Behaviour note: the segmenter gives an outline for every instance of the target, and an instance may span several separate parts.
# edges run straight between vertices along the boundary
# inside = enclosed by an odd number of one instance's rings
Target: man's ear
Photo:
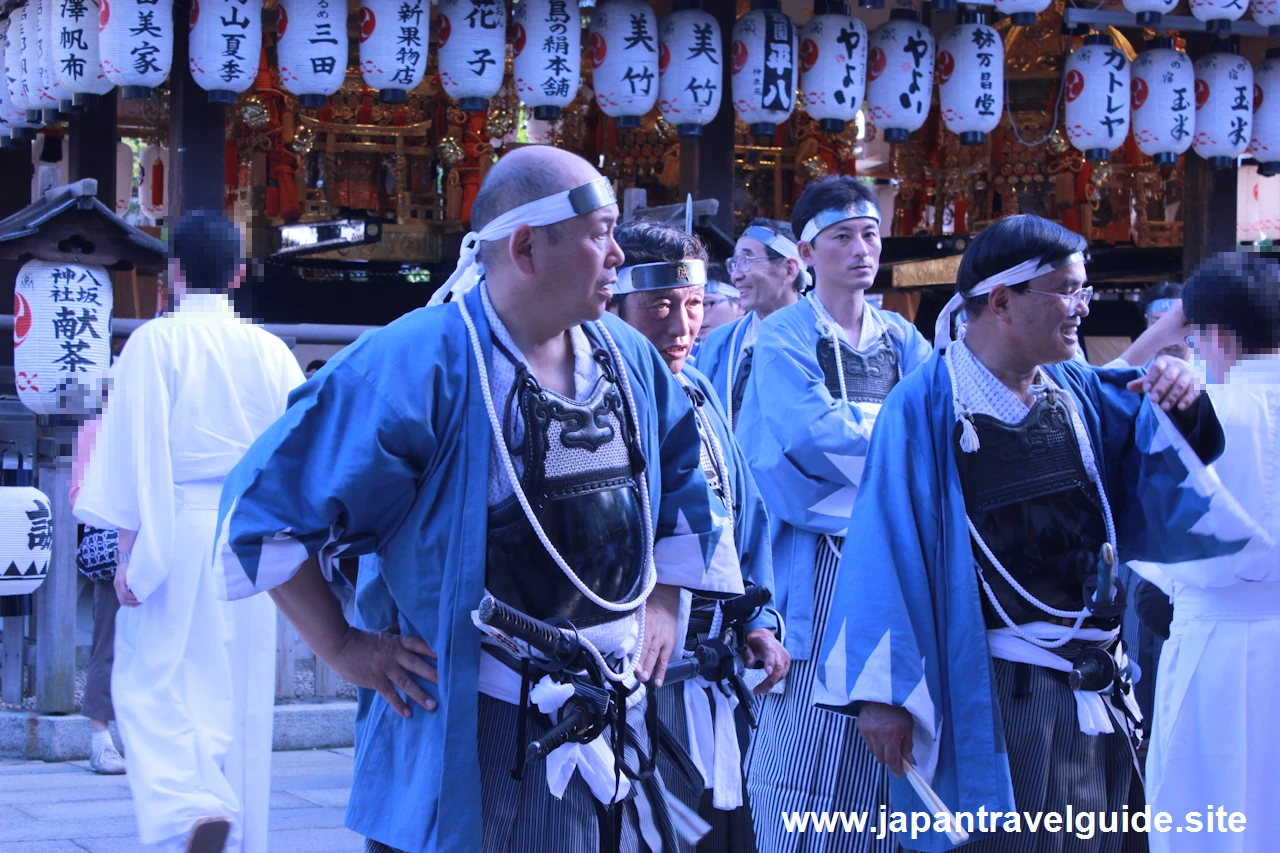
[[[1005,285],[998,286],[988,294],[988,309],[999,318],[1002,320],[1008,320],[1010,305],[1010,290]]]
[[[530,226],[521,224],[511,235],[508,242],[507,251],[510,260],[524,275],[532,275],[534,271],[533,266],[533,230]]]
[[[813,247],[809,242],[801,241],[797,247],[801,259],[807,267],[812,267],[813,251]]]

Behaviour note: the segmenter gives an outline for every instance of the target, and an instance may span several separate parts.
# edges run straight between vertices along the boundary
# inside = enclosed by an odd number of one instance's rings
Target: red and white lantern
[[[121,88],[121,95],[127,99],[145,99],[168,78],[172,64],[173,30],[172,0],[100,0],[99,35],[99,48],[103,71],[110,81]]]
[[[513,13],[514,30],[512,38],[513,64],[513,80],[517,95],[525,105],[531,108],[536,119],[550,121],[558,119],[562,108],[569,105],[577,95],[581,68],[581,29],[579,8],[576,0],[525,0],[515,6]]]
[[[20,72],[23,80],[22,84],[26,97],[28,110],[42,111],[50,106],[46,98],[41,77],[40,34],[40,19],[38,5],[34,2],[29,2],[22,7],[21,22],[22,32]]]
[[[27,121],[26,101],[21,88],[21,77],[12,71],[20,67],[20,22],[16,14],[0,22],[0,58],[8,71],[0,88],[0,120],[4,121],[6,135],[14,139],[28,140],[34,137],[35,124]],[[18,34],[14,41],[9,38],[11,32]],[[23,96],[20,104],[17,96]]]
[[[1142,153],[1152,157],[1156,166],[1171,166],[1191,145],[1195,130],[1194,100],[1195,96],[1195,76],[1192,62],[1186,54],[1176,49],[1172,38],[1165,37],[1148,40],[1146,50],[1135,58],[1131,67],[1131,105],[1134,140]]]
[[[1248,7],[1243,0],[1189,0],[1189,8],[1195,18],[1206,23],[1206,31],[1210,33],[1225,34],[1230,32],[1232,23],[1242,18]]]
[[[1280,48],[1269,48],[1265,60],[1254,68],[1254,95],[1252,128],[1249,152],[1260,164],[1260,171],[1264,176],[1280,175]]]
[[[407,94],[422,81],[427,64],[430,9],[429,0],[362,0],[359,21],[359,52],[361,73],[366,84],[380,92],[380,100],[385,103],[403,103],[407,101]]]
[[[1268,35],[1272,38],[1280,38],[1280,0],[1252,0],[1249,7],[1252,16],[1255,22],[1268,28]]]
[[[721,106],[724,51],[721,28],[713,15],[699,9],[687,9],[675,12],[663,19],[660,31],[659,62],[659,108],[663,117],[675,126],[679,136],[696,136],[701,134],[703,127],[714,119]]]
[[[980,145],[999,124],[1004,110],[1003,44],[999,34],[984,22],[983,12],[963,10],[958,17],[958,23],[945,34],[939,46],[937,61],[942,118],[948,129],[957,134],[964,145]]]
[[[464,111],[481,112],[486,111],[486,101],[496,95],[502,85],[505,68],[507,16],[504,0],[438,0],[438,62],[441,84],[445,93]]]
[[[152,220],[160,220],[168,215],[169,177],[169,153],[167,149],[156,145],[150,145],[141,152],[139,159],[141,174],[139,189],[139,200],[141,212]]]
[[[1110,35],[1092,34],[1084,38],[1084,44],[1069,55],[1065,64],[1065,128],[1071,144],[1091,162],[1107,162],[1111,152],[1123,144],[1130,127],[1130,69],[1128,60],[1123,51],[1114,46]]]
[[[1246,60],[1231,52],[1217,52],[1202,57],[1195,64],[1196,133],[1193,138],[1193,148],[1215,168],[1226,168],[1235,164],[1248,148],[1252,135],[1254,84],[1252,67]]]
[[[656,17],[646,0],[612,0],[596,9],[590,27],[588,51],[592,67],[592,81],[596,102],[604,114],[614,118],[616,128],[638,128],[643,116],[651,110],[657,102],[659,91],[659,37]]]
[[[994,5],[997,12],[1010,18],[1010,23],[1015,26],[1033,26],[1037,23],[1038,14],[1044,11],[1052,4],[1052,0],[995,0]]]
[[[348,59],[348,46],[346,34],[346,4],[340,0],[278,0],[276,33],[277,59],[281,82],[284,88],[298,97],[299,105],[305,108],[321,108],[326,105],[328,96],[336,93],[344,82]]]
[[[778,125],[788,120],[794,110],[797,85],[797,55],[799,51],[798,31],[793,21],[781,11],[779,0],[752,0],[752,9],[737,20],[733,31],[731,47],[731,78],[733,106],[738,116],[749,125],[752,133],[758,136],[774,136]]]
[[[847,4],[839,0],[819,1],[815,3],[815,14],[803,29],[800,42],[801,98],[808,115],[818,121],[820,130],[831,133],[841,133],[848,122],[854,120],[864,100],[866,81],[868,33],[862,21],[851,16]]]
[[[1123,8],[1136,16],[1136,21],[1139,26],[1153,26],[1160,23],[1164,15],[1172,13],[1179,0],[1123,0]]]
[[[194,80],[201,88],[207,90],[210,103],[234,104],[238,94],[247,90],[256,78],[261,50],[262,30],[262,0],[192,0],[190,20],[189,67]]]
[[[935,57],[935,43],[930,30],[920,24],[918,13],[911,9],[894,8],[890,13],[890,19],[870,35],[866,112],[868,119],[882,134],[887,143],[900,144],[908,141],[910,133],[920,128],[927,118],[931,104]]]
[[[46,118],[53,119],[58,111],[70,110],[72,93],[65,88],[57,77],[55,45],[57,36],[54,27],[55,5],[62,0],[27,0],[36,5],[40,20],[38,47],[40,59],[40,82],[43,108],[54,112]]]
[[[54,5],[53,29],[54,71],[59,83],[71,94],[73,105],[79,108],[89,108],[97,105],[101,97],[113,89],[114,85],[103,72],[100,59],[98,22],[100,17],[99,0],[58,0]]]

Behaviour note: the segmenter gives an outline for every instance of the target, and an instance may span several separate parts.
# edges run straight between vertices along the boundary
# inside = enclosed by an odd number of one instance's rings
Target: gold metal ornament
[[[1051,153],[1058,155],[1063,154],[1070,146],[1070,144],[1060,128],[1055,130],[1046,144]]]
[[[240,117],[251,130],[260,131],[267,129],[271,122],[271,115],[268,106],[260,97],[253,95],[245,99],[240,108]]]
[[[465,160],[465,154],[463,148],[455,138],[447,137],[439,141],[436,147],[437,156],[441,164],[450,167],[458,166]]]
[[[303,125],[298,128],[293,139],[287,147],[295,154],[301,156],[305,156],[310,153],[315,143],[315,134],[311,127]]]
[[[504,109],[493,109],[487,114],[484,132],[489,138],[498,139],[504,138],[510,133],[514,126],[514,119],[510,112]]]
[[[809,181],[814,181],[827,176],[830,172],[826,162],[819,155],[814,155],[804,159],[801,163],[801,165]]]

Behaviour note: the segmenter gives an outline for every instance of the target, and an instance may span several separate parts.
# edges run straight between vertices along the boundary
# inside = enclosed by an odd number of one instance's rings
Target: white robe
[[[1280,547],[1274,546],[1217,559],[1170,565],[1134,564],[1134,568],[1173,597],[1174,614],[1170,637],[1163,647],[1157,676],[1152,737],[1147,762],[1146,785],[1153,812],[1170,812],[1174,826],[1187,825],[1186,813],[1214,808],[1246,815],[1245,833],[1220,832],[1215,818],[1214,831],[1151,833],[1152,853],[1270,853],[1280,848],[1280,812],[1275,807],[1280,765]],[[1280,542],[1280,358],[1244,361],[1231,371],[1225,384],[1209,386],[1209,393],[1224,428],[1227,446],[1214,466],[1222,482],[1274,541]]]
[[[297,362],[281,339],[237,318],[225,296],[195,293],[184,298],[173,315],[148,322],[133,334],[111,372],[112,386],[96,448],[74,511],[83,522],[138,532],[126,578],[142,606],[121,609],[117,617],[112,691],[142,843],[181,847],[195,819],[222,814],[233,821],[230,853],[266,853],[274,686],[275,607],[265,595],[235,602],[218,601],[219,583],[210,563],[222,480],[255,439],[286,410],[288,393],[304,380]]]

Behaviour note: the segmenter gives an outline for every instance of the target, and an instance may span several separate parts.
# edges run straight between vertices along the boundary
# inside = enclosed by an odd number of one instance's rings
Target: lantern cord
[[[1013,114],[1009,86],[1009,80],[1007,75],[1005,81],[1005,109],[1008,115],[1010,126],[1016,139],[1025,146],[1032,147],[1037,147],[1044,144],[1051,138],[1058,128],[1061,114],[1060,110],[1063,95],[1065,90],[1066,73],[1064,57],[1064,65],[1058,93],[1055,101],[1053,122],[1047,133],[1039,140],[1030,142],[1023,138]]]

